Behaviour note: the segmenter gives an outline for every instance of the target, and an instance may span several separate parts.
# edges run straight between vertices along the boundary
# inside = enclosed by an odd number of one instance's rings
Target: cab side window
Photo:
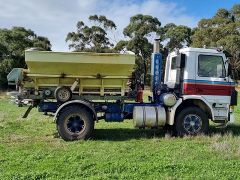
[[[223,59],[221,56],[209,55],[199,55],[198,60],[198,75],[201,77],[213,77],[222,78],[226,76],[226,74]]]
[[[177,74],[176,70],[177,61],[176,63],[177,60],[177,57],[172,57],[171,60],[171,67],[169,71],[169,76],[168,80],[174,82],[176,81],[176,72]]]

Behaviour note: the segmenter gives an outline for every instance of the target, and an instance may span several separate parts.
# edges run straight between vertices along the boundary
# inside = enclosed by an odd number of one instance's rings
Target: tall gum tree
[[[127,27],[124,28],[123,32],[124,36],[128,38],[130,40],[123,42],[125,41],[120,41],[121,45],[126,45],[127,49],[133,51],[136,55],[136,63],[137,65],[135,73],[136,73],[136,78],[141,78],[138,76],[143,76],[144,74],[144,82],[146,81],[149,67],[150,63],[151,55],[153,46],[149,39],[157,32],[161,25],[161,23],[158,19],[158,18],[150,16],[151,15],[136,14],[138,15],[133,16],[130,18],[130,22]],[[115,46],[119,48],[119,43]]]
[[[6,88],[7,86],[7,79],[6,77],[8,73],[13,69],[11,68],[22,68],[26,67],[26,64],[24,58],[24,52],[27,48],[36,47],[49,51],[51,50],[51,44],[48,38],[36,35],[33,31],[29,29],[25,29],[24,27],[14,27],[11,29],[0,29],[0,87],[2,88]]]
[[[108,34],[109,31],[114,30],[116,29],[116,25],[113,21],[108,19],[104,16],[100,15],[101,16],[95,15],[91,15],[88,20],[94,24],[92,26],[88,26],[82,21],[77,22],[76,28],[77,28],[76,32],[69,32],[67,35],[66,40],[69,44],[69,49],[71,49],[74,51],[82,51],[103,52],[108,52],[114,46],[109,39]]]
[[[176,25],[173,23],[169,23],[164,26],[165,27],[160,28],[158,33],[161,38],[162,42],[165,42],[165,48],[166,48],[170,51],[174,50],[176,48],[180,49],[181,48],[185,46],[189,46],[191,42],[191,38],[190,38],[192,33],[191,28],[181,25]]]
[[[198,26],[198,27],[194,29],[194,34],[192,37],[192,46],[197,47],[201,47],[205,46],[210,47],[220,47],[222,46],[224,50],[226,50],[230,55],[230,62],[233,68],[239,70],[240,68],[240,4],[235,4],[230,10],[224,9],[219,9],[213,17],[208,19],[203,19],[199,21]]]

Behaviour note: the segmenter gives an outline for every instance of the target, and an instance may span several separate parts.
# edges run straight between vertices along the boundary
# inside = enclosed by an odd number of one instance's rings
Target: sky
[[[117,40],[124,38],[122,34],[122,29],[128,25],[130,17],[140,13],[154,16],[158,18],[163,25],[167,23],[174,23],[178,25],[184,25],[192,27],[197,26],[198,21],[203,18],[209,18],[213,16],[219,8],[223,8],[230,9],[235,4],[240,2],[239,0],[38,0],[40,1],[32,0],[0,0],[0,28],[10,28],[14,26],[21,26],[34,31],[38,35],[48,37],[52,45],[52,50],[57,51],[69,51],[68,45],[65,41],[66,36],[68,33],[76,30],[76,23],[81,20],[87,23],[89,15],[97,14],[98,15],[104,15],[115,22],[117,26],[117,30],[115,33]]]

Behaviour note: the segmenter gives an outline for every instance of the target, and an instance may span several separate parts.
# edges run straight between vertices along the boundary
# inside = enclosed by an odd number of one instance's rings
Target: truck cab
[[[237,94],[235,90],[235,84],[227,72],[228,72],[228,60],[225,55],[221,50],[216,49],[194,48],[183,48],[169,54],[166,60],[164,83],[178,95],[178,99],[175,105],[168,110],[168,117],[167,122],[170,126],[176,123],[176,117],[182,110],[190,107],[193,109],[199,109],[205,113],[209,119],[216,123],[220,123],[223,125],[227,124],[233,118],[232,107],[237,104]],[[191,118],[198,118],[196,115]]]

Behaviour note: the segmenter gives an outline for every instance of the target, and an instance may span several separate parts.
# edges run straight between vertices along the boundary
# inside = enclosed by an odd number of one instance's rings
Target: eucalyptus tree
[[[66,41],[70,43],[69,45],[69,49],[71,49],[75,51],[86,51],[103,52],[107,51],[114,46],[110,40],[109,39],[108,35],[108,31],[116,29],[116,25],[113,21],[108,19],[104,16],[100,15],[100,16],[96,15],[92,15],[87,19],[94,24],[91,26],[86,25],[83,21],[78,21],[76,27],[77,28],[76,32],[70,32],[67,34]]]
[[[166,48],[170,51],[171,51],[176,48],[180,49],[181,48],[185,46],[189,46],[191,42],[191,36],[192,32],[191,28],[183,25],[176,25],[173,23],[169,23],[164,26],[165,27],[160,28],[159,32],[158,33],[164,43],[165,41],[165,48]]]
[[[23,27],[14,27],[11,29],[0,29],[0,87],[7,87],[7,81],[6,77],[7,75],[11,70],[11,69],[16,67],[21,68],[26,67],[26,64],[24,58],[24,52],[27,48],[34,47],[38,47],[42,49],[47,51],[51,50],[51,44],[47,37],[38,36],[31,30],[30,29],[26,29]]]
[[[222,46],[224,50],[228,51],[231,57],[230,56],[230,61],[232,65],[235,69],[239,69],[240,67],[240,4],[235,4],[230,10],[224,9],[219,9],[213,17],[208,19],[203,19],[199,21],[197,28],[194,29],[194,34],[192,37],[192,46],[199,47],[207,46],[208,47],[220,47]]]
[[[136,55],[136,62],[137,66],[135,71],[136,77],[143,76],[143,78],[144,82],[148,79],[149,82],[149,74],[148,72],[150,68],[149,68],[152,50],[153,46],[151,41],[151,38],[155,37],[155,33],[157,32],[161,25],[161,23],[158,19],[158,18],[150,16],[150,15],[137,14],[137,15],[131,17],[130,20],[129,24],[124,28],[123,32],[124,36],[128,38],[128,41],[120,41],[116,46],[116,48],[122,47],[124,46],[129,50],[133,51]]]

